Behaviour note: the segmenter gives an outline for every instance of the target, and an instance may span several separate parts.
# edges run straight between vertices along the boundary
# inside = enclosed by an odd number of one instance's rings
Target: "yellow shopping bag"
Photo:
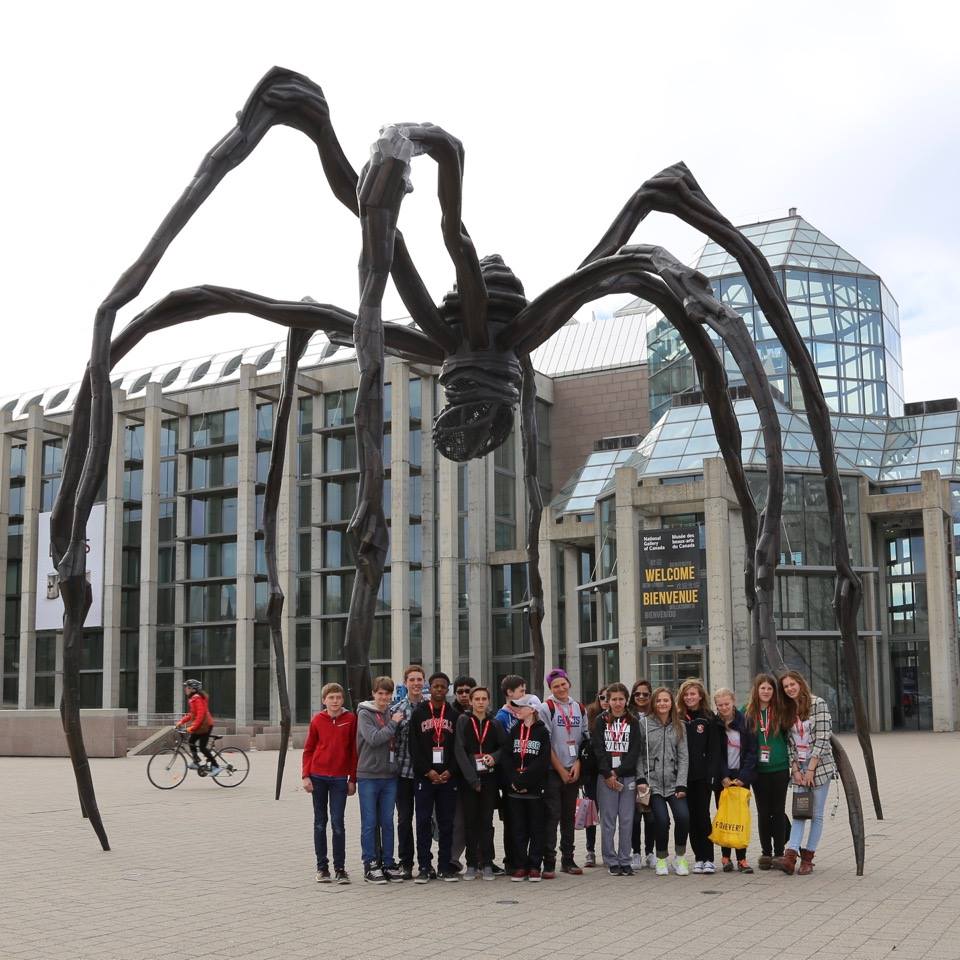
[[[717,813],[713,821],[713,827],[709,839],[718,845],[735,849],[744,849],[748,847],[751,831],[751,817],[749,805],[750,792],[748,788],[735,786],[723,788],[720,796]]]

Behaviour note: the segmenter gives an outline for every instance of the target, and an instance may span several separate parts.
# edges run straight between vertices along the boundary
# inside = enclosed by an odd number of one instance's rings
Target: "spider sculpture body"
[[[78,643],[90,600],[83,553],[87,518],[106,469],[111,433],[110,369],[151,331],[216,314],[250,313],[290,328],[263,514],[270,592],[268,613],[275,652],[283,734],[277,776],[278,799],[291,718],[280,624],[284,599],[276,570],[276,523],[286,430],[294,395],[297,364],[315,330],[355,347],[360,375],[355,414],[360,480],[357,506],[348,528],[356,541],[357,563],[344,650],[352,698],[359,702],[370,690],[369,649],[375,603],[387,553],[388,531],[383,509],[383,369],[385,352],[440,367],[446,403],[433,424],[433,441],[441,455],[458,462],[485,456],[506,440],[519,407],[528,508],[526,534],[529,593],[526,610],[532,643],[534,684],[543,677],[543,596],[538,547],[542,503],[537,480],[536,390],[530,353],[559,329],[581,305],[609,293],[630,293],[653,302],[675,326],[696,361],[721,451],[740,505],[747,548],[743,585],[753,624],[754,663],[783,670],[773,617],[773,586],[778,556],[784,476],[780,431],[769,383],[743,319],[714,298],[708,280],[658,247],[627,245],[635,228],[651,210],[672,213],[704,232],[736,257],[798,374],[827,489],[837,575],[835,606],[843,641],[846,670],[878,815],[880,811],[856,651],[856,618],[862,587],[850,565],[829,416],[814,368],[769,267],[759,251],[714,207],[683,163],[666,169],[640,186],[580,268],[529,302],[518,279],[497,255],[479,259],[460,215],[464,148],[452,135],[431,124],[393,124],[382,129],[359,176],[353,171],[336,138],[322,90],[303,75],[275,67],[257,85],[230,131],[205,157],[198,172],[136,261],[122,275],[97,312],[91,356],[77,399],[63,466],[63,479],[51,522],[52,549],[65,602],[63,719],[83,810],[107,848],[79,726]],[[356,313],[310,300],[279,301],[238,289],[204,286],[175,291],[140,313],[114,338],[116,312],[138,295],[174,238],[226,174],[249,155],[272,125],[296,127],[315,143],[331,190],[360,220],[359,306]],[[442,238],[455,270],[457,284],[438,307],[429,296],[397,227],[403,197],[411,190],[411,162],[421,154],[437,162]],[[763,514],[758,514],[741,461],[741,437],[721,360],[706,328],[721,338],[736,360],[760,416],[767,457],[767,495]],[[838,742],[834,743],[847,795],[859,873],[863,868],[863,829],[859,793],[851,766]],[[382,322],[382,296],[390,276],[412,318],[412,327]]]

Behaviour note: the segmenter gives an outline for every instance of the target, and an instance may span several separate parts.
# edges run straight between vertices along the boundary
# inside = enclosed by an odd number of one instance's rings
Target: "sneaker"
[[[570,875],[582,875],[584,870],[571,860],[570,862],[562,863],[561,867],[561,871]]]
[[[658,863],[658,859],[653,852],[646,855],[646,867],[652,869],[656,867]]]
[[[416,884],[427,884],[431,879],[431,871],[428,869],[421,869],[417,873],[413,882]]]
[[[746,860],[742,860],[738,862],[738,872],[748,874],[753,874],[754,872],[753,868],[749,864]]]
[[[627,865],[625,866],[621,866],[620,871],[620,875],[626,877],[633,876],[634,872],[631,865]]]
[[[318,870],[315,878],[317,883],[331,883],[331,876],[329,870],[323,867],[322,869]]]
[[[364,872],[364,882],[380,885],[386,884],[388,881],[382,870],[378,866],[372,865]]]
[[[199,768],[198,764],[194,762],[188,762],[187,767],[188,770],[198,770]]]
[[[211,767],[209,771],[209,775],[216,777],[218,775],[227,771],[225,769],[215,765]]]
[[[431,867],[429,870],[429,880],[438,880],[438,871]]]
[[[485,866],[482,871],[482,879],[485,881],[491,881],[496,879],[496,874],[492,866]]]
[[[693,867],[691,872],[694,874],[704,874],[704,865],[702,861],[696,861]]]
[[[439,872],[439,879],[446,882],[459,882],[460,878],[458,873],[448,868],[449,869]]]
[[[337,884],[342,885],[346,885],[351,883],[348,873],[345,869],[335,870],[335,879]]]
[[[655,865],[656,876],[667,876],[669,872],[667,861],[665,858],[657,858]]]
[[[644,860],[643,856],[639,853],[633,853],[632,858],[631,867],[636,870],[639,870],[643,868],[644,864],[643,860]]]
[[[413,874],[413,870],[411,865],[401,865],[400,871],[403,880],[413,880],[414,876]]]
[[[674,858],[674,871],[677,876],[685,876],[689,875],[690,871],[687,859],[684,855],[679,855]]]
[[[475,880],[478,876],[476,867],[468,866],[465,871],[463,877],[464,880]]]
[[[610,876],[617,877],[621,875],[621,869],[619,865],[613,865],[608,868],[608,872]]]
[[[590,868],[596,867],[596,854],[592,851],[588,851],[585,856],[585,867]]]
[[[716,870],[715,864],[711,861],[704,861],[703,864],[703,868],[702,872],[705,874],[715,874]]]
[[[733,864],[729,857],[722,857],[722,868],[723,872],[733,872],[734,868]]]
[[[550,880],[555,879],[556,875],[555,868],[547,868],[545,867],[542,872],[542,879],[546,880]],[[539,875],[537,879],[540,879]]]
[[[527,880],[530,882],[540,882],[543,878],[539,870],[532,869],[527,872]]]
[[[462,863],[458,860],[452,860],[448,865],[447,872],[462,873],[464,868]]]
[[[390,867],[383,870],[383,875],[388,882],[393,882],[400,883],[405,879],[403,871],[402,871],[396,867]]]
[[[527,877],[527,870],[524,869],[520,869],[513,872],[510,877],[511,881],[525,881]]]
[[[497,877],[506,875],[508,871],[498,865],[498,864],[494,863],[484,870],[489,869],[492,871],[493,877]],[[484,879],[487,879],[485,875]]]

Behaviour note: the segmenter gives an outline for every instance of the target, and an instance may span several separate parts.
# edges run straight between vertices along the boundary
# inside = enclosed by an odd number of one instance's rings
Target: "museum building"
[[[541,539],[547,661],[564,665],[584,700],[609,680],[643,677],[672,686],[691,674],[745,694],[750,677],[748,616],[743,593],[743,538],[739,515],[689,353],[661,314],[639,300],[593,323],[570,322],[536,352],[541,485],[545,502]],[[210,692],[215,716],[266,724],[277,719],[261,521],[262,504],[285,342],[128,372],[115,378],[113,446],[107,481],[88,525],[90,574],[96,596],[83,641],[81,691],[84,706],[124,707],[141,725],[164,720],[182,709],[181,680],[198,676]],[[960,414],[956,400],[904,404],[897,304],[879,277],[791,210],[788,217],[741,228],[768,257],[816,365],[833,418],[853,563],[865,586],[859,641],[868,704],[875,728],[956,729],[958,564],[955,537],[960,530]],[[494,683],[507,672],[529,675],[531,651],[526,625],[525,492],[519,430],[486,459],[458,465],[435,454],[429,427],[442,402],[436,368],[389,358],[386,369],[385,500],[392,540],[371,643],[373,671],[397,675],[410,660]],[[299,368],[295,413],[284,441],[287,453],[279,522],[279,567],[285,596],[284,643],[295,719],[304,723],[318,707],[321,684],[346,679],[342,649],[355,558],[345,532],[359,484],[352,416],[358,379],[354,351],[315,335]],[[5,708],[55,707],[62,688],[62,604],[48,554],[49,525],[77,383],[9,399],[0,405],[0,564],[6,567],[1,700]],[[824,489],[795,376],[738,269],[725,252],[708,242],[696,262],[721,299],[745,317],[776,393],[788,472],[776,596],[777,627],[784,658],[807,672],[842,726],[852,726],[830,603],[834,582]],[[643,531],[694,531],[695,601],[654,621],[644,603]],[[755,495],[762,504],[764,459],[756,414],[732,362],[718,343],[730,379]]]

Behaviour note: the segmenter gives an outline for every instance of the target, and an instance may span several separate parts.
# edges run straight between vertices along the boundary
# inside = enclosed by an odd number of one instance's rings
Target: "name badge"
[[[810,749],[809,745],[803,744],[798,744],[796,747],[797,756],[799,761],[803,762],[809,759],[810,753]]]
[[[395,762],[395,751],[390,749],[389,754],[389,764],[394,764]]]
[[[614,755],[611,757],[613,770],[619,768],[621,764],[621,755]]]
[[[759,763],[768,763],[770,759],[770,746],[761,745],[759,749]]]
[[[486,765],[483,759],[483,755],[476,755],[475,759],[476,767],[477,772],[485,772],[487,769]]]
[[[578,755],[578,752],[576,743],[572,741],[567,741],[568,756],[573,759],[576,759]]]
[[[444,747],[434,747],[432,751],[432,761],[433,765],[442,765],[444,762]]]

